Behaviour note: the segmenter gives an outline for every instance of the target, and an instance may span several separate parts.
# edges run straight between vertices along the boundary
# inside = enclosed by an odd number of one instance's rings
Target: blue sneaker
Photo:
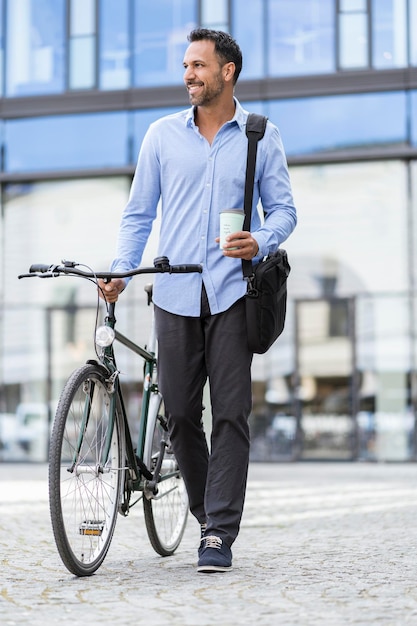
[[[202,551],[204,546],[203,539],[207,528],[207,524],[205,523],[201,524],[200,525],[200,542],[198,550],[198,556],[200,559],[201,553]]]
[[[232,569],[232,553],[230,547],[224,543],[222,539],[216,536],[210,535],[202,538],[198,552],[199,556],[197,571],[202,573],[225,572]]]

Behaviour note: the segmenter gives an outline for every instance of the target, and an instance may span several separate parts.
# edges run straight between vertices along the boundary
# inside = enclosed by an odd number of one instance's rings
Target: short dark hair
[[[236,41],[228,33],[221,31],[202,28],[192,30],[188,36],[188,41],[192,42],[204,40],[209,40],[214,42],[215,47],[215,51],[223,63],[233,62],[235,65],[235,72],[233,81],[235,85],[237,81],[242,68],[242,53],[240,48]]]

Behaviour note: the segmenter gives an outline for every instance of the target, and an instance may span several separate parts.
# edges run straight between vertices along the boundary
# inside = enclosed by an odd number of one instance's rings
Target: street
[[[417,464],[319,463],[289,464],[251,464],[245,510],[240,534],[233,547],[234,569],[226,574],[197,574],[196,568],[199,527],[190,516],[183,542],[173,557],[161,558],[152,550],[147,537],[140,503],[125,520],[119,516],[112,545],[103,565],[93,577],[79,579],[69,573],[62,564],[56,550],[49,520],[46,464],[0,464],[0,622],[3,626],[87,623],[93,626],[107,624],[163,626],[236,626],[253,624],[257,626],[337,626],[346,624],[400,626],[417,623]]]

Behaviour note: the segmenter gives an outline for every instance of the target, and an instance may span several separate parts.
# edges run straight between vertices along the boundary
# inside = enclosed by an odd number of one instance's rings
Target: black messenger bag
[[[284,329],[286,313],[287,293],[287,279],[291,269],[288,260],[286,250],[279,249],[275,252],[270,254],[256,265],[250,261],[242,260],[242,269],[244,277],[247,281],[246,305],[247,335],[249,348],[252,352],[262,354],[266,352],[280,335]],[[245,212],[244,230],[250,230],[254,179],[257,147],[258,142],[264,135],[267,119],[263,116],[255,114],[250,114],[247,121],[246,132],[248,139],[248,152],[246,176],[244,208]]]

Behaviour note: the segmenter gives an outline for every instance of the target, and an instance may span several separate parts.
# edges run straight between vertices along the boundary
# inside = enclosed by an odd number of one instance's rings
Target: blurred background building
[[[333,459],[406,461],[416,459],[417,354],[417,0],[72,0],[0,0],[0,206],[0,460],[46,460],[48,424],[63,384],[72,369],[92,356],[96,298],[95,287],[77,280],[16,280],[34,262],[54,263],[70,258],[102,271],[107,268],[115,252],[117,226],[127,198],[140,143],[151,120],[189,106],[182,80],[182,61],[188,32],[197,25],[229,31],[241,45],[245,64],[235,93],[247,109],[266,114],[280,129],[287,152],[300,225],[285,245],[292,267],[289,288],[288,322],[284,333],[267,355],[254,357],[254,411],[251,419],[253,460]],[[139,342],[146,339],[149,318],[140,278],[132,282],[118,307],[118,320]],[[141,365],[122,352],[118,363],[124,378],[132,414],[136,413],[141,393],[134,380],[141,377]],[[142,263],[153,262],[157,223]]]

